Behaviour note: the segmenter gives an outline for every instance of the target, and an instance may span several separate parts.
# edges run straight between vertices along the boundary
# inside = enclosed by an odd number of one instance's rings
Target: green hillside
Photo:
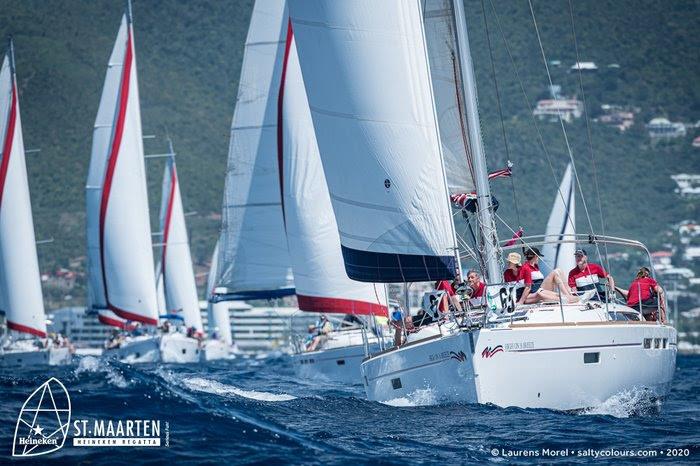
[[[591,122],[592,146],[596,161],[607,233],[628,236],[658,245],[661,233],[670,223],[699,216],[698,204],[676,198],[671,173],[700,172],[700,151],[690,146],[693,129],[686,138],[652,147],[642,125],[654,116],[667,116],[673,121],[693,122],[700,119],[699,42],[697,23],[700,7],[697,1],[577,1],[573,3],[580,61],[596,61],[601,70],[582,79],[589,115],[596,116],[602,103],[637,106],[641,109],[634,127],[624,134]],[[84,255],[84,187],[90,153],[92,130],[107,62],[123,9],[123,2],[100,0],[0,0],[0,35],[14,34],[25,144],[28,149],[40,148],[42,152],[27,154],[37,239],[54,238],[54,243],[40,246],[41,269],[47,272]],[[198,213],[188,217],[194,260],[200,264],[207,263],[217,236],[230,124],[252,1],[180,0],[134,0],[133,11],[144,134],[155,134],[160,138],[146,141],[146,153],[164,152],[166,132],[174,140],[185,210]],[[519,197],[520,223],[531,233],[542,233],[557,186],[537,138],[530,111],[536,100],[545,97],[548,83],[526,0],[494,0],[495,16],[489,0],[484,1],[509,150],[506,156],[497,103],[481,0],[467,0],[467,12],[478,82],[484,134],[491,168],[501,167],[509,157],[515,164],[514,186]],[[576,60],[568,1],[536,1],[534,8],[548,60],[561,60],[561,67],[552,68],[553,83],[561,85],[564,94],[581,96],[577,75],[567,71]],[[567,126],[595,231],[601,232],[586,125],[583,118]],[[558,179],[568,160],[558,123],[538,122]],[[501,202],[499,213],[513,226],[517,226],[508,179],[492,183]],[[159,204],[162,161],[148,161],[153,225]],[[526,105],[497,24],[502,28],[530,102]],[[84,302],[84,279],[69,301],[78,304]],[[580,201],[578,226],[583,233],[589,227]],[[605,67],[611,62],[621,65],[618,70]],[[49,292],[50,297],[59,299],[64,293]]]

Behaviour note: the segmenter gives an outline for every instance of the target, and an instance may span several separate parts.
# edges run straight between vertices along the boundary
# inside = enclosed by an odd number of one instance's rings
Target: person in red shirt
[[[599,278],[607,278],[611,290],[615,290],[615,283],[613,277],[608,274],[603,267],[597,264],[588,262],[586,250],[582,249],[576,249],[575,254],[576,262],[577,266],[568,273],[568,284],[574,292],[579,291],[584,291],[596,288],[596,284],[599,282]]]
[[[559,301],[559,293],[555,292],[555,287],[559,289],[560,293],[564,295],[569,303],[589,300],[596,293],[595,290],[590,290],[580,297],[574,296],[564,282],[559,269],[554,270],[545,278],[539,269],[538,263],[541,254],[537,248],[533,247],[525,251],[525,255],[526,261],[520,269],[519,279],[523,280],[524,288],[522,295],[518,301],[518,304],[531,304],[546,301]]]
[[[627,306],[634,308],[639,308],[641,301],[642,313],[647,321],[657,321],[656,305],[657,307],[656,297],[658,297],[660,307],[662,315],[662,322],[665,322],[666,313],[664,291],[652,277],[650,270],[646,267],[642,267],[628,289],[627,294]]]
[[[485,304],[485,283],[481,279],[480,274],[474,270],[470,270],[467,275],[467,279],[469,286],[473,290],[469,298],[469,302],[470,306],[475,307],[481,306]]]
[[[506,285],[514,286],[516,290],[516,299],[520,298],[522,294],[524,286],[523,281],[519,278],[521,266],[521,255],[515,252],[513,252],[508,254],[506,261],[508,266],[504,272],[503,279]]]
[[[436,282],[435,289],[439,291],[445,291],[446,294],[440,304],[439,308],[441,312],[448,312],[448,300],[450,301],[457,311],[462,311],[462,307],[458,297],[456,294],[452,285],[449,280],[443,280]]]

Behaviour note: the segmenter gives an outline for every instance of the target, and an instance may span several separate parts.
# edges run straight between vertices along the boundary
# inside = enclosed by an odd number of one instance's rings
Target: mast
[[[465,101],[465,111],[467,119],[477,197],[479,227],[483,252],[482,259],[486,273],[485,279],[487,283],[496,283],[501,281],[500,251],[494,217],[484,148],[480,128],[476,82],[470,50],[466,24],[466,18],[463,5],[463,0],[453,0],[458,48],[458,55],[462,72],[462,82]]]

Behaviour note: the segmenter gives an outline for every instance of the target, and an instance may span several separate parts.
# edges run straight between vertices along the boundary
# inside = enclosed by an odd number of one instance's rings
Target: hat
[[[521,263],[521,255],[515,252],[512,252],[508,254],[507,258],[507,262],[514,263],[512,264],[520,265]]]
[[[584,255],[582,256],[587,256],[587,254],[585,250],[583,249],[577,249],[574,254],[575,256]]]
[[[534,247],[531,247],[524,251],[524,254],[526,258],[528,257],[541,256],[541,254],[538,248]]]

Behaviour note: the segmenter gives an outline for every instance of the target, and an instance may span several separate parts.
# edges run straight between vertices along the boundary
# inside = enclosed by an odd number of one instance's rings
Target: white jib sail
[[[292,30],[288,28],[286,52],[279,95],[280,103],[280,123],[283,129],[280,142],[282,163],[283,203],[287,239],[291,256],[299,309],[307,311],[373,315],[387,315],[386,299],[383,285],[357,282],[349,279],[344,269],[338,232],[317,144]]]
[[[167,311],[169,313],[181,313],[187,327],[193,327],[199,331],[203,331],[193,267],[185,221],[183,206],[175,162],[173,158],[169,158],[165,166],[162,190],[162,199],[160,215],[160,222],[162,235],[161,262],[161,273]]]
[[[454,277],[456,267],[454,235],[443,168],[419,1],[388,0],[384,1],[363,0],[353,1],[293,0],[288,4],[320,153],[336,218],[347,274],[354,280],[370,282],[395,282],[422,281]]]
[[[41,337],[46,337],[46,322],[38,263],[27,175],[17,87],[10,50],[5,57],[0,72],[0,128],[2,140],[0,159],[0,309],[5,312],[8,329]]]
[[[86,191],[87,217],[87,234],[89,258],[89,283],[91,307],[95,309],[108,309],[124,319],[157,325],[157,304],[148,205],[135,53],[131,23],[124,14],[110,59],[93,134],[92,152]]]
[[[279,182],[277,139],[277,95],[284,53],[287,19],[284,0],[275,0],[255,3],[247,37],[237,99],[232,124],[224,197],[222,231],[220,242],[219,274],[217,280],[218,287],[225,288],[230,299],[262,299],[294,294],[294,289],[290,274],[290,261],[283,223]]]
[[[569,162],[566,169],[557,193],[551,213],[548,221],[546,230],[547,240],[554,240],[573,239],[576,232],[575,223],[576,219],[575,212],[575,188],[572,167]],[[559,268],[566,274],[576,266],[574,254],[577,246],[574,242],[557,244],[546,244],[542,251],[546,264],[550,267]]]
[[[224,301],[216,302],[209,301],[208,306],[208,333],[210,337],[217,336],[229,346],[233,344],[233,340],[230,323],[229,308],[228,303]],[[208,277],[207,284],[207,299],[211,297],[215,287],[218,265],[218,257],[219,243],[217,242],[212,258],[211,266]]]

